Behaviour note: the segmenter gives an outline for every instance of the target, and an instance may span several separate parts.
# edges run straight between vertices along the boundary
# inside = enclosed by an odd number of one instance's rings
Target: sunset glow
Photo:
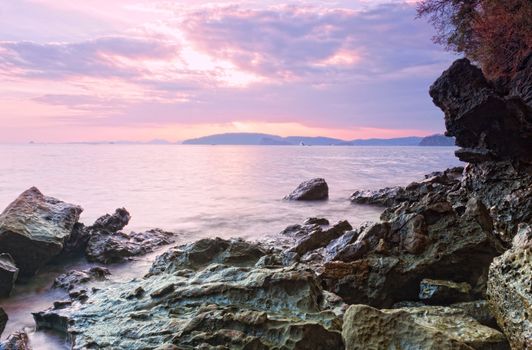
[[[275,1],[245,1],[237,4],[230,1],[152,1],[138,0],[104,1],[23,0],[0,3],[0,73],[3,83],[0,87],[0,142],[50,142],[166,139],[173,142],[214,132],[266,132],[281,135],[328,136],[348,139],[432,134],[444,130],[441,115],[424,91],[452,58],[430,42],[430,31],[425,23],[412,20],[415,15],[413,2],[391,1],[348,1],[324,2],[307,0],[281,4]]]

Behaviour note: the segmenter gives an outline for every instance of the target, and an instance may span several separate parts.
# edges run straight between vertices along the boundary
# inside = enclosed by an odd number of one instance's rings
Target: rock
[[[102,349],[128,348],[132,350],[161,347],[168,348],[265,349],[272,348],[295,349],[342,349],[341,322],[335,308],[328,309],[326,304],[335,304],[334,300],[323,291],[314,272],[308,268],[295,266],[287,267],[278,266],[256,267],[257,260],[265,254],[261,246],[240,240],[205,239],[188,245],[173,249],[157,258],[149,275],[144,278],[121,283],[111,283],[108,288],[88,294],[88,299],[84,302],[73,300],[72,305],[56,309],[52,308],[34,315],[38,328],[52,328],[71,335],[73,349],[95,348]]]
[[[223,264],[229,264],[233,266],[251,266],[256,264],[267,252],[265,248],[258,244],[254,244],[240,239],[226,240],[219,238],[213,239],[203,239],[190,244],[171,249],[156,259],[150,270],[150,274],[159,274],[163,272],[172,273],[183,270],[198,270],[204,268],[210,264],[216,263]]]
[[[67,257],[69,256],[76,255],[85,251],[89,241],[93,235],[100,234],[112,235],[123,229],[128,224],[131,217],[128,211],[124,208],[117,208],[113,214],[106,214],[96,220],[94,224],[88,227],[81,223],[77,223],[74,227],[71,235],[65,244],[65,247],[62,255]]]
[[[395,204],[401,197],[405,195],[405,189],[401,187],[398,186],[394,187],[387,187],[382,189],[376,190],[362,190],[356,191],[352,194],[350,198],[351,202],[359,204],[364,204],[384,206],[391,206]]]
[[[521,223],[518,225],[518,229],[517,233],[512,240],[512,248],[523,248],[529,245],[532,245],[532,225],[530,224],[525,223]]]
[[[97,219],[91,228],[95,230],[102,231],[109,233],[115,233],[123,229],[130,222],[131,216],[129,212],[124,208],[118,208],[113,215],[107,214]]]
[[[285,199],[290,200],[310,201],[317,200],[324,200],[328,198],[328,186],[325,180],[321,178],[317,178],[310,180],[306,181],[300,184],[292,193],[285,197]]]
[[[32,187],[24,192],[0,214],[0,253],[8,253],[13,257],[22,276],[30,276],[62,251],[64,244],[70,235],[75,224],[79,218],[82,208],[78,206],[66,203],[54,198],[45,196],[36,188]]]
[[[498,328],[497,323],[492,313],[486,300],[475,300],[477,301],[472,301],[456,303],[450,305],[450,307],[459,309],[466,313],[467,315],[472,317],[482,324],[492,328]]]
[[[483,298],[486,286],[487,269],[493,258],[503,252],[504,248],[492,231],[490,218],[486,208],[479,199],[471,199],[466,195],[450,196],[460,187],[460,183],[445,185],[441,183],[426,194],[419,186],[418,200],[402,202],[386,210],[381,217],[382,222],[367,226],[353,241],[355,235],[350,235],[345,242],[351,242],[336,250],[336,254],[327,256],[327,261],[319,270],[326,289],[338,295],[351,304],[367,304],[378,307],[391,307],[395,302],[418,299],[420,281],[425,278],[444,280],[453,279],[469,283],[472,287],[472,297]]]
[[[11,293],[13,287],[18,275],[19,270],[15,265],[13,258],[8,254],[2,253],[4,254],[0,254],[0,298],[4,298],[8,297]]]
[[[467,283],[458,283],[451,281],[439,280],[425,279],[421,281],[420,286],[419,299],[432,304],[447,304],[455,302],[471,301],[471,286]]]
[[[489,214],[493,221],[493,228],[499,237],[509,244],[517,232],[518,227],[520,223],[532,223],[532,172],[525,167],[521,166],[509,161],[503,161],[499,162],[489,162],[467,166],[464,172],[464,177],[462,183],[462,188],[469,196],[481,199],[484,204],[489,210]]]
[[[120,232],[109,233],[106,231],[101,231],[93,232],[88,241],[85,253],[89,261],[107,264],[120,262],[132,257],[144,255],[151,252],[157,247],[169,244],[173,242],[173,233],[168,232],[157,229],[139,233],[135,232],[128,233]]]
[[[290,251],[294,252],[300,255],[304,254],[315,249],[327,246],[332,240],[336,239],[342,235],[347,231],[352,230],[352,226],[348,222],[344,220],[339,222],[330,228],[323,231],[320,227],[315,227],[315,229],[307,235],[303,236]]]
[[[513,349],[527,349],[532,348],[532,245],[519,246],[504,253],[502,256],[495,258],[489,269],[489,277],[487,287],[488,302],[498,324],[506,335]]]
[[[4,341],[0,342],[0,350],[31,350],[31,348],[27,334],[23,331],[20,331],[11,335]]]
[[[110,275],[110,271],[106,268],[100,267],[92,267],[92,268],[80,271],[74,270],[63,274],[59,276],[55,279],[52,288],[58,288],[63,289],[69,291],[83,284],[93,281],[98,281],[105,280],[106,276]]]
[[[8,316],[2,308],[0,306],[0,336],[1,336],[4,330],[8,320]]]
[[[327,226],[330,224],[328,220],[324,218],[320,218],[312,217],[311,218],[307,218],[304,223],[304,225],[314,225],[323,226]]]
[[[482,325],[458,309],[439,307],[427,307],[386,310],[380,310],[364,305],[352,305],[345,314],[342,333],[347,350],[364,349],[431,349],[436,350],[443,349],[508,349],[508,345],[503,334],[498,331]]]
[[[492,84],[486,80],[480,69],[472,65],[465,57],[454,62],[430,88],[430,94],[435,104],[445,112],[446,136],[456,136],[456,144],[465,149],[457,152],[457,156],[462,160],[476,163],[494,160],[520,160],[528,162],[532,162],[532,108],[525,103],[521,96],[505,96],[496,91]]]

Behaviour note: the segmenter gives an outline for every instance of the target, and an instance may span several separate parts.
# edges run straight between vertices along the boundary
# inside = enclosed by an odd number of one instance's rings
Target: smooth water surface
[[[348,147],[248,146],[124,145],[36,145],[0,145],[0,208],[4,208],[23,191],[32,186],[38,187],[44,194],[80,205],[85,208],[80,221],[90,224],[98,217],[119,207],[126,207],[133,216],[127,230],[143,230],[156,227],[179,233],[178,244],[206,237],[242,237],[253,240],[277,233],[288,225],[298,223],[311,216],[326,217],[332,222],[347,218],[354,227],[364,221],[377,219],[381,209],[351,204],[348,199],[351,193],[358,189],[376,189],[388,186],[403,185],[422,178],[424,174],[461,164],[453,155],[454,147]],[[23,327],[30,332],[33,346],[36,350],[61,348],[61,339],[46,333],[32,332],[33,322],[30,313],[47,308],[53,301],[64,297],[63,293],[49,290],[54,277],[65,270],[65,266],[52,266],[47,268],[27,284],[18,285],[11,298],[0,302],[10,317],[4,336]],[[311,203],[282,201],[282,198],[303,181],[315,177],[324,177],[330,186],[330,197],[329,201]],[[131,263],[112,267],[113,279],[118,280],[142,276],[158,252]],[[74,261],[68,267],[87,267],[84,261]]]

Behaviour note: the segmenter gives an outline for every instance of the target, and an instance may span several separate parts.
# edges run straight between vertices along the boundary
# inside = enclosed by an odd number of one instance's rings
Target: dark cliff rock
[[[1,336],[4,330],[8,320],[8,316],[2,308],[0,306],[0,336]]]
[[[461,59],[454,62],[430,88],[430,94],[435,104],[445,112],[445,123],[447,130],[447,136],[455,136],[457,145],[463,148],[457,151],[457,155],[460,159],[468,162],[477,163],[487,161],[516,159],[532,163],[532,107],[528,105],[525,100],[527,93],[520,92],[524,86],[515,91],[519,96],[513,96],[502,95],[495,89],[493,84],[486,80],[480,69],[474,66],[466,59]]]
[[[57,199],[44,196],[37,188],[33,187],[23,193],[0,214],[0,253],[8,253],[13,257],[22,276],[30,276],[56,256],[60,254],[63,249],[65,241],[69,238],[82,210],[79,206],[63,202]]]

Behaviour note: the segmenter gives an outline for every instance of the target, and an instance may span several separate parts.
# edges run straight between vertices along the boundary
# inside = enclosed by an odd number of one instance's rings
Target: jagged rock
[[[471,301],[471,286],[467,283],[459,283],[451,281],[427,279],[423,279],[420,284],[419,300],[420,299],[432,304],[447,304],[455,302]]]
[[[157,247],[169,244],[173,242],[173,233],[168,232],[158,229],[153,229],[145,232],[133,232],[129,233],[119,232],[109,233],[104,231],[92,233],[89,240],[85,251],[87,259],[90,261],[102,263],[106,264],[120,262],[132,257],[144,255],[151,252]]]
[[[351,202],[359,204],[364,204],[386,206],[391,206],[395,204],[397,200],[398,200],[405,195],[405,188],[397,186],[395,187],[387,187],[382,189],[376,190],[362,190],[356,191],[352,194],[350,198]]]
[[[69,291],[79,286],[79,285],[87,283],[91,281],[98,281],[105,280],[108,275],[110,275],[110,271],[106,268],[100,267],[92,267],[92,268],[80,271],[75,270],[62,274],[55,279],[52,288],[60,288]]]
[[[439,192],[432,191],[422,196],[418,201],[401,203],[385,211],[382,217],[384,221],[371,226],[361,232],[353,242],[351,232],[348,241],[352,242],[338,250],[332,261],[326,262],[321,270],[321,276],[327,289],[343,298],[349,304],[363,303],[379,307],[388,307],[397,301],[418,299],[419,283],[424,278],[448,280],[453,279],[469,283],[473,288],[472,297],[483,297],[487,275],[487,268],[494,257],[503,252],[503,247],[490,230],[490,220],[486,207],[477,199],[473,198],[463,204],[464,208],[459,210],[449,202],[449,191],[454,190],[457,184],[450,186],[443,186]]]
[[[310,201],[315,200],[324,200],[328,198],[328,186],[325,180],[321,178],[314,178],[316,179],[309,180],[302,183],[290,194],[285,197],[285,199],[290,200]]]
[[[499,325],[506,335],[513,349],[532,349],[532,243],[524,246],[518,246],[504,253],[502,256],[495,258],[489,269],[489,276],[487,288],[488,301],[491,309]]]
[[[327,226],[330,224],[328,220],[324,218],[320,218],[312,217],[311,218],[307,218],[304,223],[304,225],[314,225],[323,226]]]
[[[455,303],[450,305],[450,307],[459,309],[463,311],[468,315],[472,317],[482,324],[492,328],[498,328],[497,323],[492,313],[486,300],[475,300],[477,301],[472,301]]]
[[[0,298],[8,297],[11,293],[13,287],[18,275],[19,270],[15,265],[13,258],[8,254],[0,254]]]
[[[480,349],[485,350],[508,349],[508,345],[503,334],[498,331],[482,325],[458,309],[439,307],[427,307],[380,310],[364,305],[352,305],[345,314],[342,333],[347,350],[386,349],[430,349],[434,350],[459,349]]]
[[[171,249],[157,258],[150,270],[150,274],[158,274],[163,272],[172,273],[183,270],[198,270],[212,263],[227,264],[234,266],[251,266],[256,264],[260,258],[267,254],[267,250],[259,244],[254,244],[241,239],[226,240],[219,238],[213,239],[203,239],[190,244]]]
[[[265,254],[259,246],[239,240],[229,241],[218,239],[200,241],[171,251],[157,258],[148,277],[127,282],[111,284],[108,288],[88,294],[88,298],[84,303],[74,300],[71,305],[34,314],[37,325],[41,328],[52,328],[71,335],[73,349],[93,348],[106,349],[125,348],[135,350],[163,346],[167,348],[210,348],[263,349],[272,348],[295,349],[342,349],[341,321],[333,309],[326,309],[324,300],[332,300],[323,291],[315,274],[312,270],[296,266],[289,267],[273,266],[266,268],[255,266],[258,256]],[[110,315],[113,321],[108,323]]]
[[[8,316],[2,308],[0,306],[0,336],[1,336],[4,330],[8,320]]]
[[[0,342],[0,350],[31,350],[31,348],[27,334],[23,330],[10,335],[5,341]]]
[[[494,228],[498,235],[504,240],[509,243],[516,233],[519,223],[532,223],[532,172],[525,167],[520,166],[509,161],[502,162],[489,162],[467,166],[464,175],[462,186],[463,190],[481,199],[488,209],[493,220]]]
[[[482,162],[490,160],[523,160],[527,162],[532,162],[532,109],[518,96],[507,97],[501,95],[496,91],[491,83],[486,80],[480,69],[472,65],[469,60],[464,58],[454,62],[430,88],[430,94],[435,104],[445,112],[446,136],[455,136],[457,145],[465,149],[458,152],[457,156],[464,161],[473,162]]]
[[[131,216],[129,212],[124,208],[117,208],[113,214],[107,214],[97,219],[91,227],[92,229],[109,233],[115,233],[123,229],[130,222]]]
[[[297,241],[294,247],[290,249],[290,251],[302,255],[310,251],[323,247],[327,246],[331,241],[336,239],[341,236],[347,231],[352,230],[352,226],[348,222],[344,220],[339,222],[333,226],[325,230],[318,226],[315,226],[314,230]]]
[[[0,214],[0,253],[8,253],[13,257],[22,276],[30,276],[62,251],[64,244],[70,235],[75,224],[79,218],[82,208],[78,206],[66,203],[54,198],[44,196],[37,188],[33,187],[23,193]]]
[[[512,240],[512,248],[523,248],[529,245],[532,245],[532,224],[523,223],[519,223],[517,233]]]

